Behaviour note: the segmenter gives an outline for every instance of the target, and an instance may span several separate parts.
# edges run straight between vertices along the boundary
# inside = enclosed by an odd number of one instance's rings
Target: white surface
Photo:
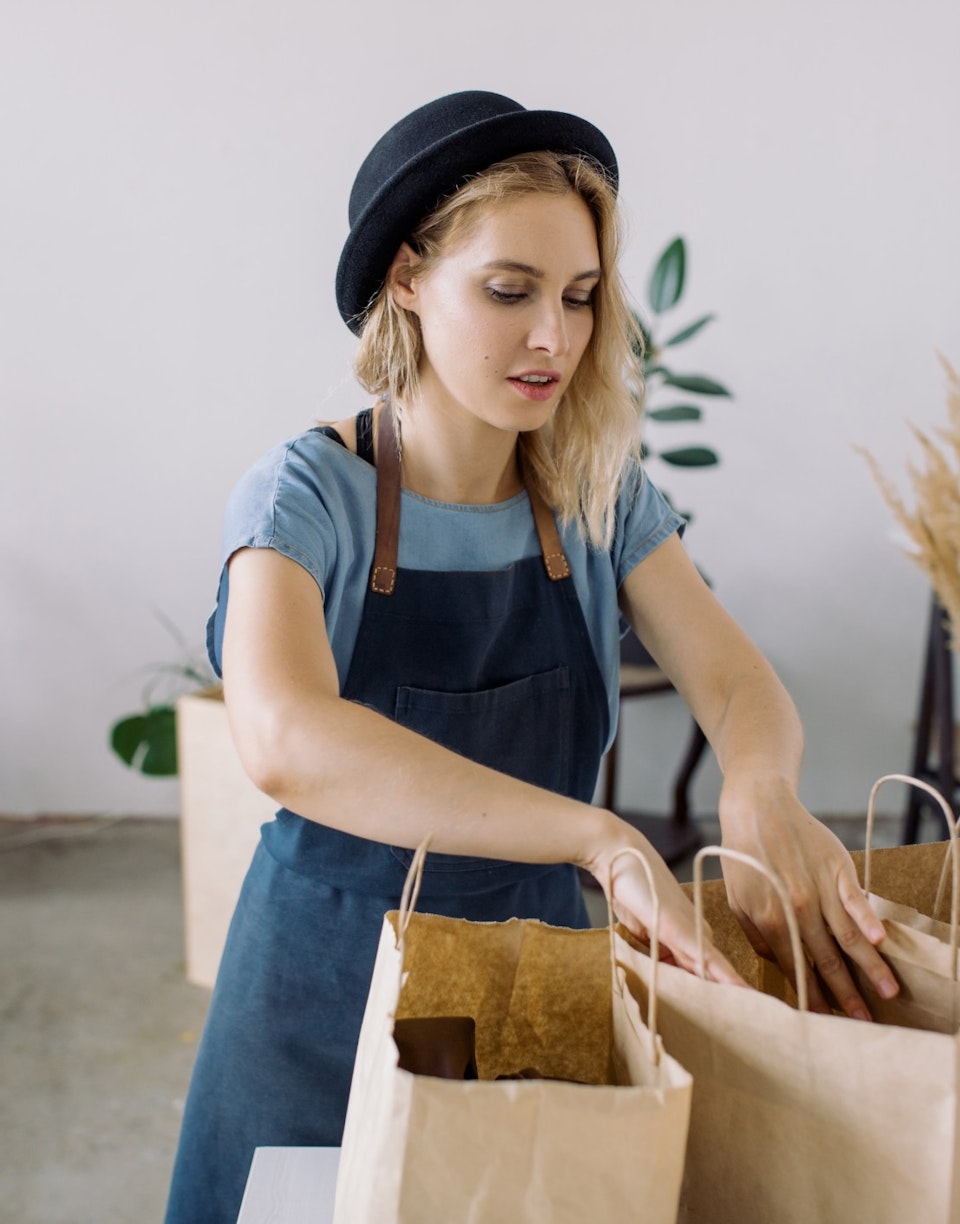
[[[335,1191],[340,1148],[259,1147],[255,1151],[237,1224],[332,1224]]]
[[[0,812],[176,812],[177,787],[126,772],[105,747],[108,723],[139,703],[145,665],[177,653],[152,611],[160,608],[198,648],[216,586],[221,515],[229,487],[262,450],[313,420],[354,410],[365,397],[345,382],[354,344],[336,312],[332,288],[353,174],[372,143],[404,111],[448,90],[487,87],[532,106],[579,110],[607,131],[620,157],[630,237],[624,273],[639,297],[655,254],[678,232],[689,242],[689,288],[665,334],[710,310],[720,319],[676,355],[676,368],[716,376],[735,390],[734,402],[709,404],[703,426],[657,426],[656,446],[698,441],[718,447],[724,463],[715,471],[653,473],[695,517],[687,542],[724,600],[771,658],[797,699],[809,733],[803,793],[815,811],[861,811],[875,776],[906,765],[926,621],[925,583],[887,538],[891,519],[852,443],[869,445],[897,479],[913,446],[904,418],[928,424],[946,419],[935,347],[960,364],[960,161],[955,154],[960,118],[960,5],[954,0],[681,0],[659,3],[488,0],[482,8],[373,0],[361,5],[282,0],[267,4],[24,0],[5,5],[0,52],[0,134],[5,178],[0,200],[0,416],[0,568]],[[669,753],[657,739],[666,699],[636,713],[623,768],[625,806],[667,807]]]

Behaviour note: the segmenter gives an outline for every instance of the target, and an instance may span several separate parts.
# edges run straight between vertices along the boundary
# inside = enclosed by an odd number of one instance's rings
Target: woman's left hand
[[[723,844],[761,860],[780,878],[793,902],[807,956],[817,972],[805,964],[811,1005],[817,1011],[831,1010],[824,987],[840,1009],[852,1016],[869,1019],[869,1011],[853,981],[845,957],[857,964],[882,998],[897,994],[897,983],[876,948],[885,932],[860,888],[853,862],[839,840],[804,808],[797,798],[803,739],[797,711],[772,668],[712,594],[675,535],[637,564],[621,586],[621,606],[631,625],[688,704],[714,750],[725,780],[719,804]],[[787,924],[773,887],[753,870],[737,863],[723,864],[729,902],[758,953],[777,962],[786,974],[794,978]]]
[[[876,947],[884,938],[884,927],[870,907],[861,888],[853,861],[837,837],[802,806],[789,784],[777,782],[739,786],[727,780],[719,803],[724,845],[761,859],[781,880],[793,902],[808,963],[801,967],[807,978],[811,1010],[828,1013],[832,1009],[824,987],[840,1009],[853,1018],[870,1019],[870,1011],[854,983],[845,958],[857,964],[883,999],[897,994],[897,982]],[[757,871],[734,861],[726,861],[723,868],[728,900],[758,955],[776,962],[792,982],[796,979],[786,920],[775,891]]]

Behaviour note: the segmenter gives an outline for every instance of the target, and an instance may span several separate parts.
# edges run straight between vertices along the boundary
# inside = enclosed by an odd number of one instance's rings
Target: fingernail
[[[862,1021],[871,1021],[872,1018],[868,1010],[864,1007],[856,1007],[851,1014],[853,1018]]]
[[[879,983],[878,991],[882,998],[887,999],[893,998],[898,992],[898,988],[896,982],[892,979],[884,979]]]

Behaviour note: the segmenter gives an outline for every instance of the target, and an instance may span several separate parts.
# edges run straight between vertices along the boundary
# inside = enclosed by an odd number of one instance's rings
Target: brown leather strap
[[[396,583],[401,483],[401,472],[399,448],[389,404],[380,404],[377,410],[377,515],[374,559],[370,579],[370,589],[379,594],[392,595]]]
[[[377,510],[375,551],[370,580],[370,589],[377,594],[392,595],[396,584],[401,491],[401,473],[400,450],[389,405],[381,403],[377,410],[377,450],[376,457],[377,479]],[[547,576],[554,581],[568,578],[571,572],[560,538],[554,513],[530,482],[525,481]]]
[[[571,571],[561,543],[554,513],[531,483],[527,480],[527,491],[533,513],[545,568],[549,578],[554,581],[570,577]]]

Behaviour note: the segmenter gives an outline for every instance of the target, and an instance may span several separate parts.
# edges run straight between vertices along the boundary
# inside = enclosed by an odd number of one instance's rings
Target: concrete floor
[[[185,1093],[209,994],[185,983],[177,821],[125,821],[106,826],[76,821],[65,823],[0,823],[0,1219],[6,1224],[147,1224],[161,1220]]]
[[[0,1224],[152,1224],[162,1218],[170,1169],[196,1045],[207,1009],[209,993],[185,982],[177,821],[0,822]],[[851,847],[862,843],[861,821],[832,822]],[[895,843],[898,822],[886,821],[878,830],[877,845]],[[591,912],[601,921],[602,897],[596,891],[587,896]],[[716,824],[706,820],[701,827],[706,840],[716,839]],[[679,879],[689,878],[689,862],[677,866]]]

